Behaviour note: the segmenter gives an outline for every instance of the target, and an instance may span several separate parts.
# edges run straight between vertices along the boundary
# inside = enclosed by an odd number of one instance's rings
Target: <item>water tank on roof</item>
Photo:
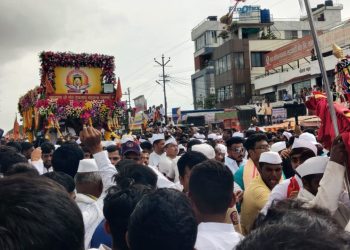
[[[260,12],[261,19],[261,23],[270,23],[271,21],[270,14],[270,10],[268,9],[261,9]]]
[[[333,0],[326,0],[325,2],[325,6],[333,6]]]
[[[217,16],[208,16],[207,20],[208,19],[210,21],[217,21]]]

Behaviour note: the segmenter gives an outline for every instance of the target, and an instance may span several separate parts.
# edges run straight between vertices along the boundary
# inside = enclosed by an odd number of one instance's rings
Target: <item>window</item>
[[[310,87],[311,89],[311,84],[310,80],[306,80],[308,81],[298,82],[300,83],[295,83],[293,86],[293,94],[300,94],[301,90],[305,88],[309,89]]]
[[[217,32],[215,31],[208,31],[206,32],[196,39],[195,44],[195,50],[197,51],[207,46],[210,46],[217,43]]]
[[[217,60],[216,59],[215,65],[215,69],[216,75],[218,75],[228,71],[231,70],[232,66],[231,59],[231,55],[227,55],[223,57],[222,57]]]
[[[205,41],[205,34],[202,35],[198,38],[196,39],[195,44],[195,50],[197,51],[205,47],[206,42]]]
[[[225,97],[225,88],[223,87],[218,89],[217,90],[217,98],[218,102],[220,102],[224,101]]]
[[[285,33],[285,39],[290,40],[299,38],[298,37],[298,31],[296,30],[286,30]]]
[[[230,54],[226,56],[227,71],[231,70],[231,63],[232,65],[231,60],[231,55]]]
[[[233,90],[232,92],[233,88],[232,85],[227,85],[229,86],[225,86],[225,93],[224,91],[225,95],[225,100],[227,100],[232,99],[233,95]]]
[[[268,52],[251,52],[251,66],[254,67],[264,67],[265,65],[265,54]]]
[[[245,97],[245,84],[236,84],[235,87],[235,96],[238,97]]]
[[[195,98],[196,100],[201,99],[204,97],[206,97],[207,89],[205,84],[205,80],[204,76],[202,76],[195,79],[194,78],[194,82]]]
[[[302,30],[302,37],[303,37],[307,36],[311,34],[310,31],[311,30]]]
[[[243,69],[244,67],[244,56],[243,52],[236,52],[238,53],[234,53],[232,54],[233,60],[233,68],[238,69]]]

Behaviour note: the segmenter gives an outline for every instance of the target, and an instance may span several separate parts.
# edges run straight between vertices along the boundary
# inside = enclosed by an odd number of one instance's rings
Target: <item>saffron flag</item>
[[[19,140],[20,138],[20,134],[19,127],[20,127],[18,122],[17,119],[17,115],[16,115],[13,128],[13,139],[15,140]]]
[[[118,79],[116,93],[115,99],[118,101],[121,101],[122,95],[122,91],[121,84],[119,76]]]

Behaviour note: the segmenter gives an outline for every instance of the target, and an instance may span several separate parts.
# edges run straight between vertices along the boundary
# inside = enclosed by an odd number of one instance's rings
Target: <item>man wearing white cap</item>
[[[316,146],[318,151],[317,150],[318,155],[322,155],[323,156],[324,154],[322,145],[318,142],[317,141],[317,140],[314,134],[307,132],[302,133],[299,137],[299,139],[302,139],[310,142]]]
[[[149,161],[149,165],[153,166],[158,167],[159,162],[161,158],[164,153],[164,147],[165,141],[164,134],[153,134],[151,139],[150,140],[151,144],[152,143],[154,151],[150,154]]]
[[[159,171],[163,173],[168,179],[172,181],[177,182],[179,181],[179,176],[177,168],[177,162],[179,158],[179,156],[177,156],[178,152],[178,145],[176,140],[172,137],[169,138],[169,139],[165,141],[164,150],[165,148],[165,156],[163,156],[160,160],[158,164]]]
[[[285,130],[282,134],[282,137],[283,135],[288,142],[293,135],[290,133],[286,131]]]
[[[201,143],[203,144],[199,144],[193,145],[191,151],[194,151],[199,152],[203,154],[209,159],[214,159],[215,157],[215,152],[214,148],[210,145],[205,143]]]
[[[103,200],[105,196],[105,191],[113,185],[113,181],[112,177],[117,173],[116,168],[113,166],[108,158],[107,152],[103,151],[103,148],[101,142],[101,133],[97,130],[92,127],[86,127],[84,126],[83,130],[80,134],[80,138],[82,142],[89,150],[93,156],[103,183],[103,188],[102,192],[100,196],[97,200],[86,207],[82,213],[85,229],[85,249],[88,249],[90,244],[91,238],[96,228],[102,220],[103,216]]]
[[[97,165],[94,159],[82,159],[79,164],[77,173],[74,178],[77,192],[76,196],[76,200],[77,204],[82,211],[84,211],[85,207],[90,204],[94,203],[100,196],[103,188],[102,180],[100,174],[99,174]]]
[[[215,160],[220,161],[218,162],[223,162],[225,161],[225,157],[227,153],[227,147],[225,145],[221,144],[217,144],[215,147]]]
[[[303,188],[301,188],[297,198],[307,202],[312,202],[317,194],[321,179],[322,179],[327,165],[329,161],[327,157],[317,156],[307,160],[296,169],[296,173],[301,179],[303,184]],[[346,206],[341,202],[339,200],[338,204],[338,208],[333,215],[333,218],[344,228],[349,220],[350,218],[350,208]]]
[[[241,209],[241,222],[243,233],[245,234],[249,233],[250,230],[253,223],[261,209],[264,207],[269,198],[272,189],[278,184],[281,179],[282,175],[282,160],[278,153],[269,151],[261,153],[258,168],[260,175],[255,178],[246,189],[244,193],[243,201]]]
[[[298,194],[299,191],[303,184],[299,176],[295,175],[294,176],[284,181],[278,185],[273,189],[268,201],[262,211],[264,213],[266,213],[268,208],[271,206],[272,202],[282,200],[289,198],[295,198]],[[291,163],[294,170],[300,165],[308,159],[317,156],[317,149],[315,145],[310,142],[297,138],[294,141],[290,155]]]

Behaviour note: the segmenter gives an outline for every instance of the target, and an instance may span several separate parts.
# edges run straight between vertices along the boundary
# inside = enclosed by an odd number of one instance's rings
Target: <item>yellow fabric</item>
[[[266,185],[262,179],[261,176],[257,176],[250,184],[245,190],[244,194],[243,201],[241,208],[241,225],[244,236],[249,232],[252,225],[257,216],[260,211],[265,205],[269,198],[271,191]]]
[[[248,187],[252,180],[253,180],[258,176],[260,175],[259,172],[256,167],[254,163],[251,159],[249,159],[244,167],[243,172],[243,177],[244,187],[245,189]]]

